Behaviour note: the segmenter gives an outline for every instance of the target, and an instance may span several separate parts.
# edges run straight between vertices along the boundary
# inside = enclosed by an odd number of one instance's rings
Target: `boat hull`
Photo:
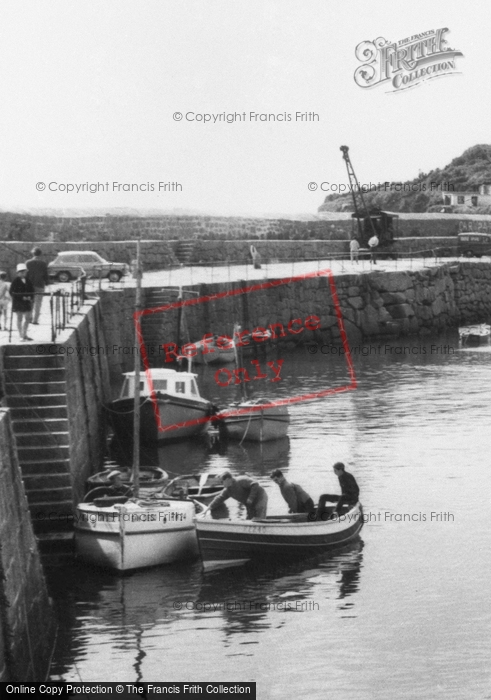
[[[169,483],[169,478],[167,473],[162,469],[155,467],[141,467],[139,470],[139,497],[144,498],[160,491]],[[113,466],[95,474],[88,478],[86,484],[87,492],[98,487],[111,487],[112,482],[108,477],[114,471],[118,472],[123,485],[131,485],[133,481],[132,468]]]
[[[119,571],[126,571],[176,562],[197,557],[198,550],[195,526],[195,511],[193,502],[158,499],[153,501],[131,500],[126,503],[105,506],[94,503],[82,503],[77,506],[75,524],[75,538],[77,553],[84,560],[94,565]]]
[[[289,516],[248,521],[216,520],[197,520],[196,526],[201,556],[205,570],[240,565],[254,560],[269,561],[287,558],[302,558],[345,545],[357,537],[363,525],[362,505],[358,504],[339,519],[309,522],[306,516]]]
[[[148,397],[142,397],[140,404],[140,440],[146,444],[159,443],[183,439],[204,433],[208,425],[207,421],[199,422],[211,414],[211,403],[204,400],[195,400],[156,393],[156,400],[160,422],[160,428],[157,422],[155,403]],[[117,399],[108,406],[107,411],[111,424],[116,434],[121,441],[125,442],[132,438],[134,415],[132,398]]]
[[[486,324],[479,324],[481,325],[464,327],[459,330],[459,334],[463,345],[470,345],[475,346],[489,344],[491,337],[491,327]]]
[[[221,348],[215,345],[210,345],[208,348],[208,352],[203,352],[200,347],[197,355],[192,360],[197,364],[226,364],[235,362],[235,351],[234,347],[230,348]]]
[[[172,497],[189,498],[205,503],[213,498],[222,492],[224,487],[221,478],[220,474],[214,473],[205,474],[185,475],[177,477],[168,483],[162,494]]]
[[[274,406],[250,413],[244,412],[249,406],[248,404],[240,404],[217,415],[221,421],[224,431],[228,438],[234,440],[244,440],[258,442],[265,442],[284,438],[287,434],[290,420],[287,406]]]

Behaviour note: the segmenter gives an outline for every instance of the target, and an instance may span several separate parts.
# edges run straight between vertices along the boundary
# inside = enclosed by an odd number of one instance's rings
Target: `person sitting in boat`
[[[281,494],[289,507],[289,513],[310,513],[314,511],[314,504],[313,500],[300,485],[293,483],[287,481],[280,469],[276,469],[271,474],[271,478],[280,488]]]
[[[232,497],[240,503],[246,506],[247,512],[247,519],[261,519],[266,517],[268,496],[264,488],[257,482],[247,476],[243,476],[233,477],[230,471],[225,471],[221,477],[222,482],[224,486],[224,490],[217,496],[212,501],[202,514],[203,515],[209,510],[213,510],[225,502],[228,498]]]
[[[113,470],[106,477],[108,483],[101,486],[98,486],[88,491],[84,498],[84,502],[94,502],[95,499],[114,498],[116,497],[127,498],[132,496],[132,489],[130,485],[123,483],[121,472],[117,470]]]
[[[339,515],[343,509],[344,506],[348,506],[348,509],[354,506],[358,502],[360,489],[353,475],[345,471],[345,464],[338,462],[333,465],[333,470],[338,478],[341,489],[341,496],[328,494],[324,494],[320,496],[316,514],[316,520],[322,520],[326,502],[332,502],[337,501],[336,506],[334,510],[334,514]]]
[[[124,484],[122,480],[122,476],[121,472],[117,470],[114,470],[108,474],[107,478],[109,482],[108,491],[108,495],[115,496],[132,496],[132,488],[129,484]]]

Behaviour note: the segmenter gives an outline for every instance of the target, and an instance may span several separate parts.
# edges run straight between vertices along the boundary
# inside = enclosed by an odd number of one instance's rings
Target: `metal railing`
[[[82,277],[72,284],[70,291],[59,289],[54,292],[35,293],[35,295],[49,298],[51,342],[55,341],[57,336],[66,328],[69,321],[81,308],[86,298],[86,278]],[[9,344],[12,340],[13,322],[13,318],[14,314],[13,307],[11,307],[10,317],[9,338]]]

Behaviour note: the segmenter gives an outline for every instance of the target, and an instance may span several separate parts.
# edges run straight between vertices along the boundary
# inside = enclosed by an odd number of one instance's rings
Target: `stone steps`
[[[23,477],[27,478],[31,476],[36,476],[46,474],[44,473],[53,475],[57,474],[62,475],[70,475],[70,464],[69,459],[42,459],[41,457],[30,461],[25,459],[22,466]]]
[[[184,240],[179,243],[176,249],[175,254],[179,262],[184,265],[188,263],[191,259],[194,248],[194,241],[190,240]]]
[[[24,431],[25,423],[15,423],[14,430],[18,446],[22,449],[34,447],[38,448],[42,450],[53,447],[64,446],[69,446],[69,435],[68,431],[56,431],[50,430],[47,426],[42,432]]]
[[[37,383],[44,384],[49,383],[65,383],[65,373],[63,368],[59,367],[33,367],[31,368],[9,368],[5,374],[7,383],[11,383],[16,385],[24,383]]]
[[[19,393],[11,394],[13,393],[8,394],[7,399],[8,406],[11,408],[41,408],[48,407],[55,408],[66,407],[66,392],[61,393],[37,394],[23,395]]]
[[[10,396],[21,396],[44,395],[55,394],[59,395],[65,393],[66,385],[65,381],[48,381],[16,382],[14,383],[8,380],[5,385],[6,394]]]
[[[39,532],[37,535],[38,546],[44,564],[51,567],[62,565],[66,566],[73,557],[75,552],[74,541],[74,532],[71,530],[67,532],[58,532],[54,533],[48,532]]]
[[[38,406],[16,407],[10,409],[13,422],[20,421],[39,420],[41,421],[53,419],[67,419],[67,409],[66,405],[55,405],[51,406]]]
[[[15,434],[19,436],[22,432],[27,433],[60,432],[68,433],[68,421],[66,417],[29,416],[17,419],[12,415]]]
[[[4,357],[6,402],[11,411],[12,425],[17,445],[17,452],[35,534],[51,532],[57,535],[50,540],[52,546],[59,534],[63,543],[66,534],[72,529],[73,495],[70,468],[70,441],[67,408],[64,357],[57,355],[51,355],[48,351],[35,353],[36,346],[8,346]]]
[[[57,505],[60,503],[70,503],[71,508],[71,501],[72,491],[71,486],[65,487],[57,487],[55,488],[51,486],[48,488],[43,489],[27,490],[27,498],[29,505],[35,506],[39,508],[41,504]]]
[[[23,467],[24,462],[30,463],[37,462],[40,460],[43,462],[49,459],[60,460],[69,459],[69,445],[56,445],[30,446],[28,447],[20,446],[18,442],[18,454],[21,465]]]
[[[71,488],[71,478],[69,473],[42,473],[40,472],[29,475],[23,474],[23,480],[27,488],[32,492],[38,491],[44,489],[54,489]]]
[[[59,355],[46,355],[42,354],[34,355],[19,355],[7,354],[8,360],[9,371],[20,369],[27,369],[40,368],[44,369],[51,368],[64,368],[64,363],[63,356]]]

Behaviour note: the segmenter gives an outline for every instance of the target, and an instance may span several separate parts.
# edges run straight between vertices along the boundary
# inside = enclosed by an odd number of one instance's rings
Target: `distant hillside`
[[[438,168],[428,173],[421,173],[417,178],[402,183],[401,191],[373,191],[363,194],[368,206],[396,212],[415,212],[440,211],[442,207],[442,190],[431,191],[431,183],[437,183],[441,185],[448,183],[454,186],[454,191],[478,192],[479,185],[484,183],[491,184],[491,145],[481,144],[468,149],[443,169]],[[328,195],[323,204],[317,211],[353,211],[351,193],[341,195]],[[460,213],[491,214],[491,206],[484,207],[454,207],[453,212]],[[354,165],[356,173],[356,162]]]

